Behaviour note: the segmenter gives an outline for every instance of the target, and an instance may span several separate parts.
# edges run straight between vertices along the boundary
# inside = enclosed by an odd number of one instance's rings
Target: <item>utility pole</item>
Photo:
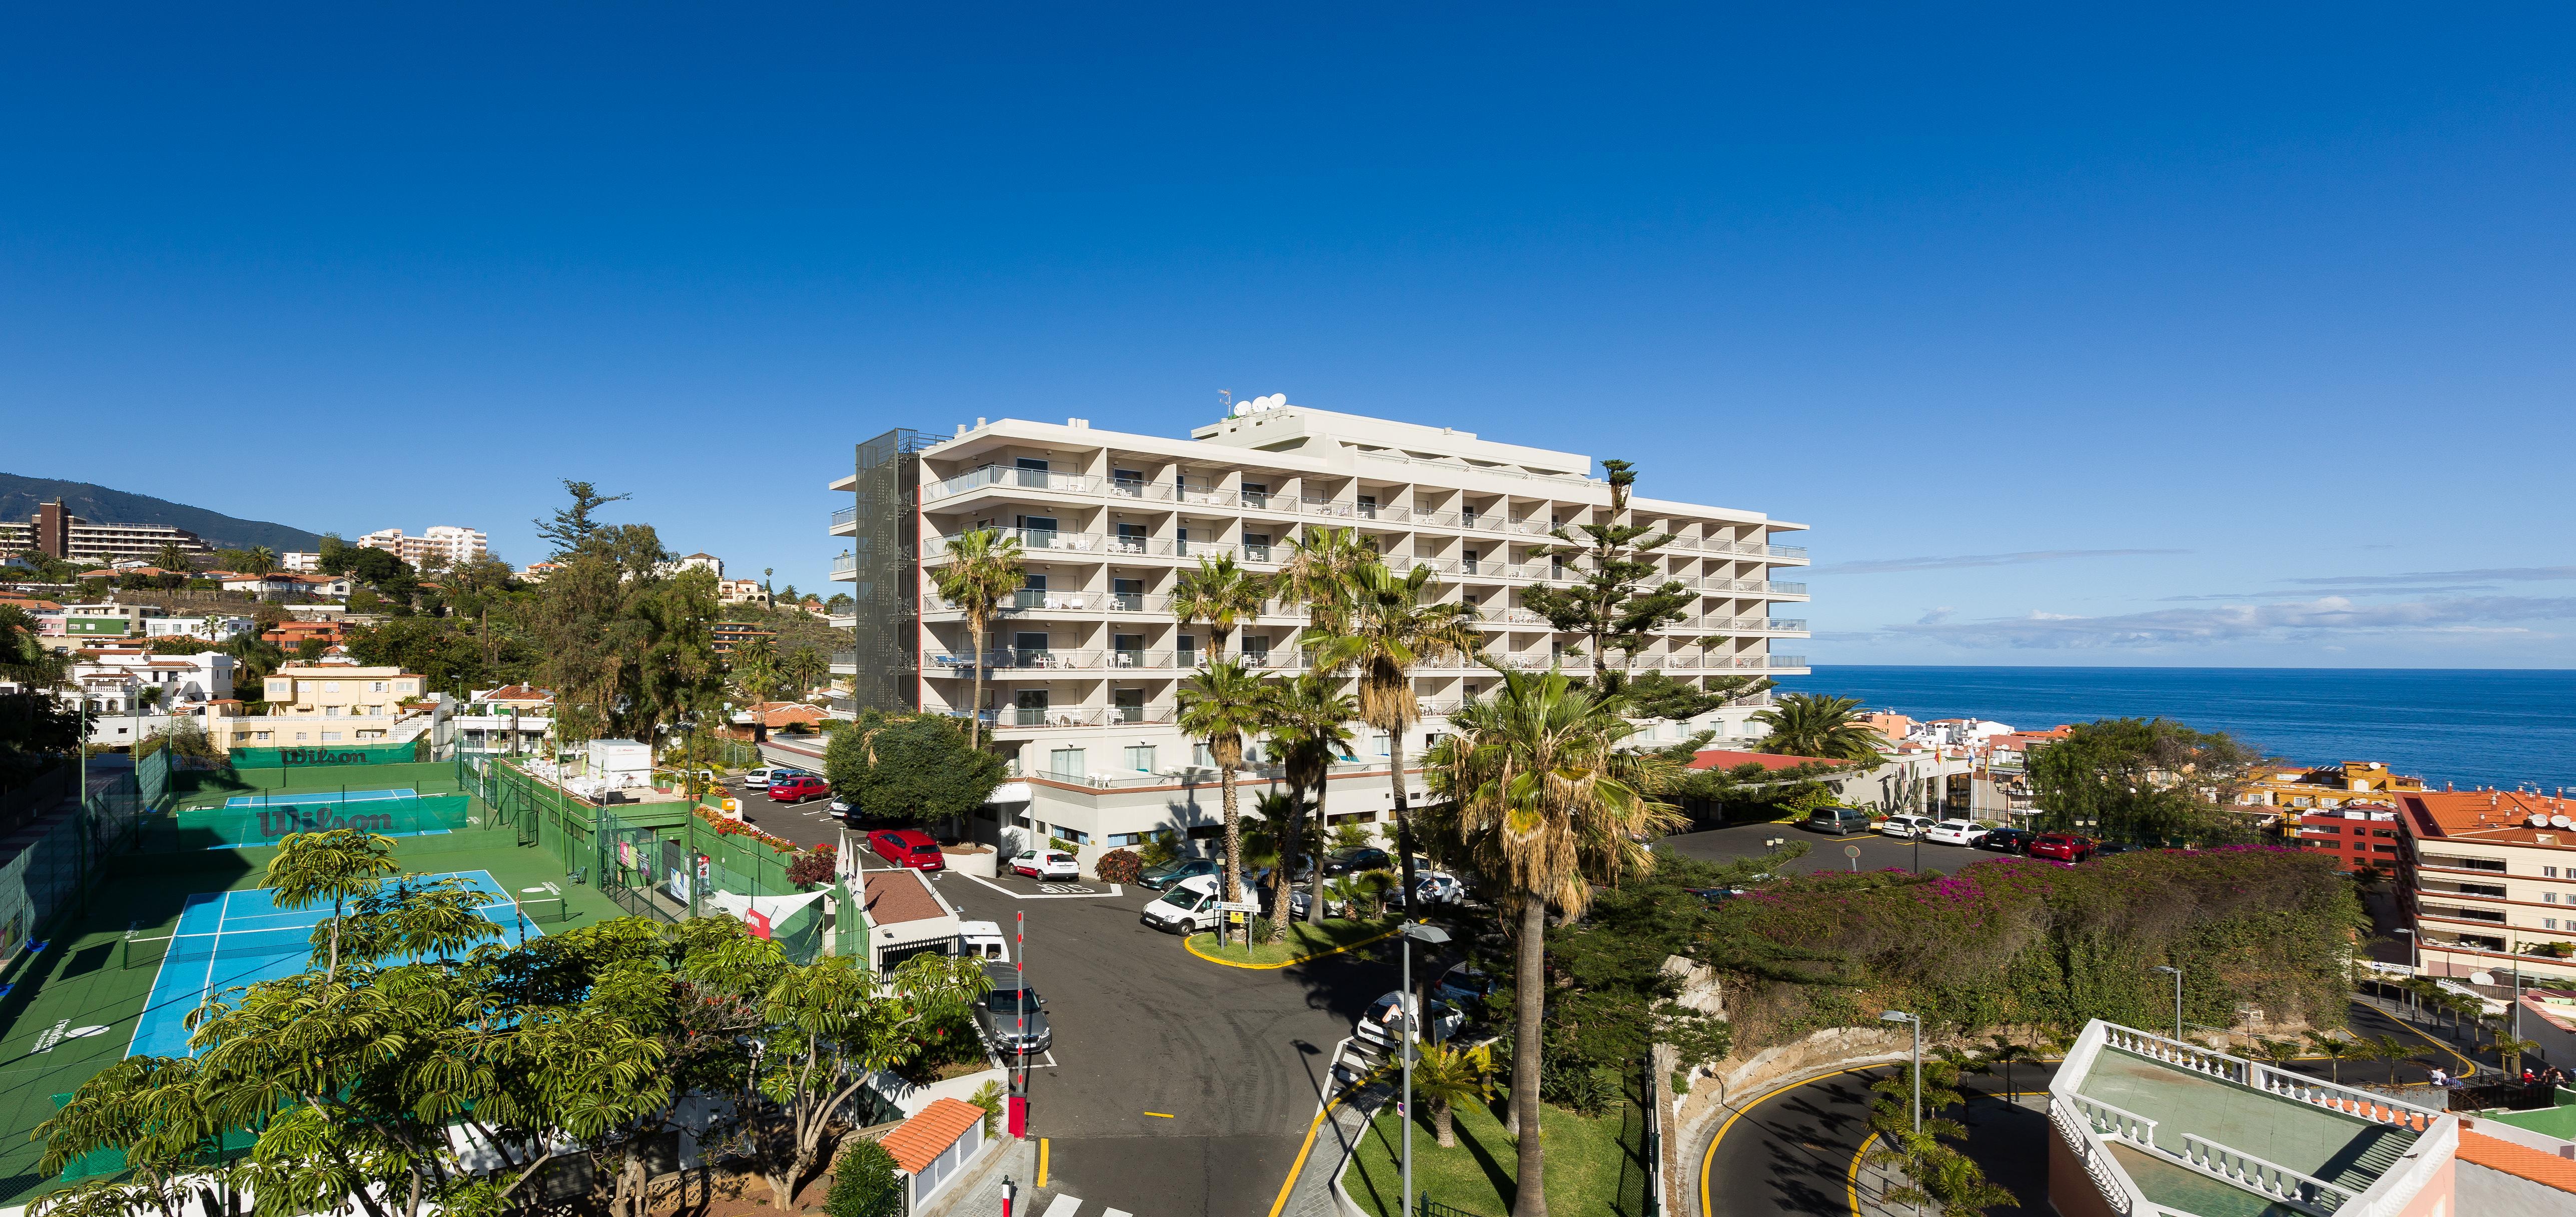
[[[2156,966],[2153,971],[2171,974],[2174,979],[2174,1038],[2178,1043],[2184,1039],[2182,973],[2179,968],[2170,966]]]

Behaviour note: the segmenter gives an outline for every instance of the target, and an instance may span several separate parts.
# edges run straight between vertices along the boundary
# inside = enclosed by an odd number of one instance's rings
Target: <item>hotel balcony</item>
[[[855,535],[857,531],[857,508],[853,506],[836,510],[830,513],[829,534],[835,536],[848,536]]]

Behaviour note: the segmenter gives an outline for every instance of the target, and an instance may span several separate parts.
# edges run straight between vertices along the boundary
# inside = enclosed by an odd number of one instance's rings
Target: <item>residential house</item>
[[[260,634],[261,640],[275,644],[292,653],[305,641],[316,641],[327,647],[340,645],[346,642],[347,626],[341,619],[321,620],[283,620]]]
[[[748,623],[726,621],[714,623],[711,627],[714,652],[719,655],[731,654],[736,648],[746,646],[761,640],[774,640],[776,635],[774,631],[762,629]]]
[[[2294,847],[2329,853],[2345,873],[2356,873],[2367,867],[2386,874],[2399,870],[2402,851],[2402,835],[2397,809],[2391,804],[2353,801],[2330,810],[2314,809],[2297,811],[2289,840]]]
[[[207,731],[219,748],[389,744],[416,738],[428,725],[425,677],[390,666],[325,665],[290,662],[264,680],[261,699],[269,703],[268,715],[207,719]]]
[[[281,571],[260,576],[238,575],[221,583],[223,590],[265,596],[302,596],[347,598],[351,591],[351,582],[343,575],[304,574]]]
[[[830,716],[823,708],[806,703],[787,701],[768,701],[734,713],[723,732],[734,739],[749,740],[791,730],[802,732],[819,731],[821,723]]]
[[[76,644],[140,639],[147,636],[145,620],[168,617],[168,610],[150,605],[111,602],[68,605],[64,619],[64,637]]]
[[[252,632],[256,627],[255,619],[247,616],[219,615],[201,615],[182,617],[146,618],[143,622],[146,638],[184,637],[213,642],[225,642]]]
[[[2333,765],[2308,768],[2273,765],[2259,767],[2252,773],[2249,787],[2236,796],[2235,809],[2270,808],[2284,809],[2284,819],[2295,818],[2299,812],[2310,809],[2335,809],[2355,800],[2388,806],[2398,794],[2424,791],[2427,787],[2421,778],[2393,774],[2383,762],[2348,761]]]
[[[954,1097],[943,1095],[887,1133],[881,1143],[901,1174],[907,1197],[905,1212],[922,1212],[933,1198],[949,1188],[986,1145],[983,1129],[987,1113],[980,1107]]]
[[[291,551],[279,555],[278,560],[282,569],[292,573],[318,573],[319,552]]]
[[[721,558],[702,552],[696,552],[663,564],[662,571],[667,575],[689,570],[705,570],[721,581],[724,577],[724,565]]]
[[[479,530],[455,526],[430,526],[420,537],[407,537],[399,527],[369,533],[357,539],[353,545],[390,552],[417,569],[451,569],[487,555],[486,534]]]
[[[552,692],[520,684],[469,692],[465,712],[450,719],[459,750],[486,753],[543,752],[543,742],[550,729],[555,698]]]
[[[771,606],[772,600],[759,581],[745,579],[741,580],[720,580],[718,586],[720,603],[724,605],[757,604],[763,607]]]
[[[908,868],[865,870],[857,873],[860,915],[867,945],[865,958],[870,971],[882,976],[912,956],[925,953],[953,955],[959,951],[960,916],[922,872]],[[857,863],[866,851],[862,844],[853,840],[850,863]]]

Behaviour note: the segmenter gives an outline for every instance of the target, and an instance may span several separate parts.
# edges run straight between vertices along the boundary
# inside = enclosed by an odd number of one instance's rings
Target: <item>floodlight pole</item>
[[[1911,1024],[1913,1035],[1912,1062],[1912,1093],[1911,1112],[1913,1132],[1919,1135],[1921,1131],[1921,1051],[1922,1023],[1919,1016],[1906,1012],[1891,1010],[1881,1013],[1881,1021]]]
[[[1406,924],[1402,931],[1402,977],[1398,1005],[1402,1013],[1403,1033],[1399,1050],[1403,1074],[1401,1106],[1402,1212],[1409,1217],[1413,1213],[1412,1158],[1411,1150],[1413,1122],[1411,1080],[1413,1058],[1417,1047],[1419,1010],[1410,977],[1411,944],[1418,939],[1431,946],[1449,942],[1449,934],[1437,927],[1422,923]]]

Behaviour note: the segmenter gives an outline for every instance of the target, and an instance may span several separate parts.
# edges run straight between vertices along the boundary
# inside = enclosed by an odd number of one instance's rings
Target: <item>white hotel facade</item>
[[[1077,843],[1086,859],[1168,828],[1205,836],[1222,815],[1214,775],[1201,748],[1174,727],[1177,686],[1212,650],[1207,626],[1174,619],[1173,581],[1205,556],[1228,554],[1254,574],[1276,573],[1305,529],[1354,528],[1397,569],[1430,566],[1435,599],[1473,606],[1492,661],[1520,669],[1588,669],[1580,637],[1556,633],[1521,601],[1531,585],[1571,585],[1576,566],[1532,555],[1554,528],[1606,518],[1611,492],[1588,456],[1490,441],[1462,431],[1282,405],[1274,397],[1177,439],[1010,419],[961,426],[949,437],[894,431],[859,446],[857,470],[830,487],[857,496],[830,528],[849,548],[835,562],[834,579],[852,583],[854,646],[833,667],[856,687],[848,707],[966,714],[980,662],[985,701],[977,710],[1012,763],[1014,777],[974,829],[985,840],[1017,826]],[[1807,598],[1805,585],[1773,577],[1807,562],[1804,549],[1774,544],[1774,534],[1803,528],[1756,512],[1636,496],[1626,518],[1676,536],[1654,556],[1669,577],[1698,595],[1687,616],[1626,665],[1698,684],[1717,677],[1805,674],[1804,658],[1772,652],[1777,641],[1806,638],[1806,622],[1774,614]],[[948,538],[978,527],[1002,530],[1022,543],[1029,582],[975,657],[968,622],[933,590]],[[1324,807],[1331,821],[1385,822],[1391,805],[1384,737],[1360,725],[1350,761],[1335,768]],[[1416,671],[1423,716],[1404,744],[1414,764],[1460,702],[1491,690],[1495,672],[1477,659],[1454,659]],[[1302,606],[1275,599],[1227,640],[1226,651],[1278,675],[1301,672]],[[1687,724],[1653,724],[1655,739],[1713,728],[1721,743],[1758,733],[1745,720],[1769,699],[1752,697]],[[1243,776],[1256,793],[1274,775],[1259,767]]]

